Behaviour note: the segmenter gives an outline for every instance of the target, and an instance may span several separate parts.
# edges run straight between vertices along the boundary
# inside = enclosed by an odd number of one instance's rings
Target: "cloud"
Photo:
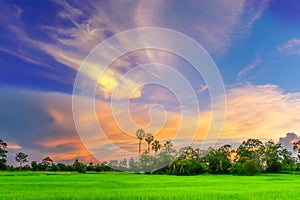
[[[287,133],[285,137],[281,137],[279,138],[279,142],[277,143],[279,143],[285,148],[289,151],[293,153],[294,156],[297,156],[297,153],[294,151],[293,146],[294,146],[293,143],[298,142],[300,139],[300,137],[296,136],[298,135],[294,133]]]
[[[7,141],[10,147],[9,152],[10,162],[14,162],[12,158],[17,151],[23,151],[30,155],[30,160],[40,160],[44,157],[50,156],[57,162],[65,161],[71,163],[76,157],[86,162],[91,161],[96,162],[95,158],[88,152],[87,148],[99,157],[101,161],[111,158],[137,156],[137,151],[135,129],[130,119],[124,118],[116,123],[109,103],[100,99],[95,101],[97,119],[105,134],[98,134],[98,129],[93,122],[94,113],[89,113],[86,107],[79,108],[77,125],[84,129],[86,138],[83,144],[77,133],[73,119],[71,104],[71,95],[61,93],[29,91],[11,88],[7,89],[1,88],[0,93],[0,124],[1,128],[0,134],[3,140]],[[286,93],[276,85],[252,85],[248,84],[229,87],[227,91],[227,114],[223,130],[217,145],[223,142],[235,144],[249,138],[258,138],[264,140],[272,139],[276,140],[284,134],[292,132],[299,133],[300,114],[300,93]],[[200,116],[191,113],[184,123],[181,120],[181,113],[168,111],[166,121],[163,127],[156,127],[161,124],[154,124],[145,130],[154,133],[156,138],[161,141],[170,139],[175,142],[177,146],[185,145],[195,137],[194,145],[199,147],[205,139],[210,122],[212,113],[208,110],[203,110]],[[133,119],[140,127],[146,126],[149,121],[148,110],[152,104],[137,104],[133,103],[133,107],[129,107]],[[164,119],[165,111],[157,109],[152,117],[159,120]],[[194,119],[200,119],[196,134],[193,129]],[[120,129],[120,123],[128,127],[126,133]],[[81,102],[90,102],[84,97],[80,97]],[[180,127],[183,134],[176,135]],[[213,144],[210,139],[204,143]],[[127,111],[124,107],[120,112]],[[30,112],[30,120],[27,119]],[[281,142],[286,140],[280,139]]]
[[[53,67],[49,66],[51,65],[46,64],[34,59],[29,57],[25,55],[24,54],[24,53],[12,51],[8,49],[2,48],[0,46],[0,51],[10,54],[27,62],[31,63],[35,65],[43,66],[48,68],[53,69]]]
[[[260,1],[248,1],[246,2],[247,6],[248,12],[246,11],[249,16],[248,29],[252,30],[251,29],[253,25],[253,23],[260,19],[266,9],[267,9],[271,2],[271,0],[264,0]]]
[[[237,78],[238,81],[241,81],[247,73],[256,67],[260,64],[261,64],[261,60],[260,56],[257,55],[253,61],[238,73]]]
[[[300,93],[286,93],[276,85],[256,85],[247,84],[245,85],[233,87],[227,90],[227,114],[224,127],[222,134],[222,138],[246,138],[275,139],[280,137],[284,134],[290,132],[300,133],[300,129],[298,125],[300,122]]]
[[[287,42],[286,43],[281,45],[277,47],[277,50],[285,55],[300,55],[300,39],[296,38],[292,38],[294,39],[291,39]]]
[[[239,34],[240,30],[248,30],[254,21],[258,20],[270,1],[251,2],[247,1],[233,0],[225,3],[220,0],[214,0],[209,2],[190,1],[187,3],[176,3],[169,1],[157,1],[153,2],[143,1],[101,2],[87,1],[84,6],[75,1],[55,1],[54,5],[56,12],[51,13],[51,17],[55,19],[52,23],[45,22],[39,23],[34,26],[28,26],[23,18],[24,11],[16,13],[7,8],[7,16],[15,16],[11,19],[9,18],[5,19],[10,22],[4,29],[13,37],[7,38],[11,41],[17,40],[25,48],[29,50],[24,52],[32,52],[35,50],[43,50],[46,54],[51,56],[57,61],[75,70],[79,67],[82,61],[95,46],[112,35],[131,28],[150,26],[158,26],[170,28],[183,32],[194,38],[202,44],[212,53],[219,52],[226,52],[230,46],[233,39]],[[16,51],[16,49],[11,48],[6,50],[10,52],[15,52],[20,58],[40,64],[49,65],[33,53],[32,55],[27,53]],[[149,61],[162,61],[168,59],[170,56],[146,50]],[[44,40],[30,36],[32,31],[40,34]],[[122,40],[130,46],[131,41],[127,41],[125,37]],[[20,7],[14,6],[18,10],[23,10]],[[113,46],[112,49],[117,50]]]
[[[253,23],[258,20],[271,2],[267,0],[257,2],[253,1],[247,1],[233,0],[225,2],[221,0],[214,0],[209,2],[201,1],[191,1],[182,3],[166,1],[155,1],[155,4],[151,4],[147,1],[140,1],[137,6],[134,19],[138,26],[160,26],[174,29],[182,32],[192,37],[202,44],[210,53],[219,54],[226,53],[235,38],[247,34],[251,31]]]
[[[186,3],[175,3],[171,1],[157,1],[150,3],[146,1],[127,1],[117,2],[100,1],[95,4],[88,1],[84,5],[73,1],[56,1],[57,12],[51,13],[54,20],[49,23],[38,24],[34,27],[24,27],[22,15],[22,9],[17,7],[18,12],[11,20],[7,17],[1,21],[11,21],[5,29],[12,40],[16,40],[26,50],[20,51],[13,51],[17,48],[13,45],[1,46],[1,50],[32,63],[47,66],[47,62],[34,53],[41,50],[45,55],[50,56],[57,62],[77,71],[84,59],[97,44],[113,35],[129,28],[148,26],[159,26],[176,29],[185,33],[194,38],[206,47],[212,53],[224,53],[229,49],[234,39],[250,32],[252,24],[261,17],[269,2],[265,1],[254,2],[236,0],[230,1],[213,0],[208,3],[203,1],[190,1]],[[50,154],[58,161],[63,160],[71,160],[77,157],[87,160],[93,160],[92,156],[87,152],[76,133],[75,125],[72,120],[71,95],[52,92],[44,92],[24,91],[15,89],[5,90],[1,89],[0,94],[1,135],[5,135],[7,141],[20,145],[21,149],[31,154],[33,159],[39,159]],[[251,137],[260,138],[277,138],[284,133],[292,131],[296,132],[300,131],[297,127],[299,123],[300,101],[299,93],[287,93],[283,91],[276,85],[256,85],[247,85],[233,86],[228,89],[228,112],[221,138],[228,141]],[[98,92],[101,97],[96,103],[98,119],[106,134],[89,138],[88,142],[100,151],[104,158],[109,158],[108,149],[113,149],[117,155],[112,156],[124,155],[124,150],[135,151],[132,145],[136,142],[135,129],[126,119],[119,121],[131,129],[129,134],[125,134],[114,121],[111,111],[109,102],[105,101],[111,96],[111,92],[122,75],[141,63],[168,60],[169,64],[176,61],[173,56],[159,52],[147,52],[125,55],[114,63],[99,82]],[[149,102],[133,102],[133,120],[137,124],[144,126],[151,121],[147,112],[152,105],[151,100],[155,99],[159,102],[171,102],[172,95],[156,89],[151,91],[145,95]],[[165,127],[155,136],[159,139],[175,138],[180,122],[180,113],[175,110],[168,109],[168,114]],[[204,109],[200,116],[196,115],[191,112],[190,121],[200,118],[200,125],[197,131],[196,140],[203,140],[210,124],[211,112]],[[83,106],[80,110],[80,121],[88,132],[93,132],[95,127],[91,122],[92,115]],[[86,75],[94,81],[99,79],[94,75],[103,72],[97,62],[90,62]],[[237,75],[239,80],[260,63],[259,56]],[[297,48],[298,39],[294,39],[279,47],[279,52]],[[191,129],[192,124],[187,123],[182,125],[183,129],[186,133],[186,138],[177,138],[179,142],[194,135]],[[135,81],[124,79],[124,86],[129,85],[132,89],[143,76],[138,76]],[[155,119],[163,119],[165,113],[159,109],[155,109]],[[140,87],[133,97],[141,99],[145,88]],[[198,93],[206,92],[208,86],[204,85],[197,89]],[[43,39],[34,37],[29,33],[36,32],[41,34]],[[118,149],[106,141],[111,141],[122,148]],[[122,38],[122,42],[129,45],[132,41]],[[11,16],[15,12],[8,11],[7,16]],[[118,51],[115,47],[111,47],[112,52]],[[162,75],[161,71],[157,71],[156,76]],[[111,60],[111,55],[107,54],[106,58]],[[86,101],[85,97],[81,96],[81,101]],[[150,131],[155,131],[158,127],[153,127]],[[30,121],[28,116],[30,112]]]
[[[16,144],[10,143],[8,143],[7,147],[9,150],[12,149],[21,149],[22,147]]]
[[[186,3],[177,3],[161,1],[156,1],[150,5],[148,1],[124,1],[116,3],[112,2],[96,2],[89,1],[83,6],[75,1],[55,1],[54,5],[56,12],[51,13],[51,17],[55,18],[54,22],[50,23],[43,21],[32,27],[24,26],[25,22],[22,13],[14,17],[13,21],[7,28],[16,41],[26,47],[27,52],[41,51],[52,58],[57,62],[77,71],[85,58],[96,45],[115,34],[130,28],[149,26],[159,26],[176,29],[189,35],[202,43],[212,52],[222,52],[226,51],[235,36],[236,29],[246,26],[243,24],[250,20],[251,24],[260,17],[265,7],[267,0],[261,3],[246,3],[246,1],[237,1],[235,0],[225,3],[219,0],[214,0],[209,3],[205,2],[193,1]],[[179,63],[175,56],[159,51],[152,51],[148,49],[142,52],[131,55],[125,55],[112,65],[108,70],[104,71],[105,66],[97,60],[87,62],[88,68],[84,72],[88,80],[80,84],[85,85],[90,81],[97,81],[99,85],[97,89],[97,95],[104,99],[109,99],[121,76],[129,70],[140,64],[150,62],[169,64],[173,66],[178,66],[173,63]],[[15,55],[23,59],[43,65],[43,61],[40,61],[39,56],[16,53]],[[110,60],[115,53],[119,51],[116,46],[110,46],[110,52],[99,55],[105,57],[106,61]],[[124,90],[127,88],[134,88],[137,86],[135,81],[129,79],[123,80]],[[141,98],[143,87],[138,87],[137,93],[130,98]],[[129,46],[133,43],[126,38],[120,38],[121,42]],[[42,37],[38,38],[32,37],[31,32],[41,33]],[[136,40],[135,43],[147,43],[147,41],[142,41]],[[103,72],[102,77],[98,82],[98,76]],[[121,93],[118,98],[123,98],[125,94]],[[13,53],[13,48],[8,51]]]
[[[78,70],[84,59],[96,45],[114,34],[127,29],[121,28],[125,19],[121,17],[114,19],[108,16],[112,16],[106,11],[110,4],[97,3],[98,7],[94,7],[94,2],[89,2],[84,6],[79,5],[75,2],[69,3],[65,1],[57,1],[55,5],[57,12],[51,13],[52,17],[60,21],[60,23],[49,23],[45,21],[37,24],[33,27],[26,24],[22,14],[14,15],[10,5],[5,4],[8,16],[13,16],[13,20],[7,17],[7,26],[2,28],[7,32],[9,36],[7,41],[22,44],[22,48],[15,49],[15,45],[1,45],[0,50],[10,54],[33,64],[50,68],[52,70],[57,70],[57,66],[63,67],[53,62],[53,58],[58,62],[74,70]],[[110,97],[111,92],[115,85],[117,80],[121,75],[117,70],[107,69],[99,83],[99,88],[104,98]],[[105,66],[98,66],[102,63],[88,63],[90,71],[86,74],[91,80],[98,81],[98,75],[103,72]],[[133,61],[125,55],[123,59],[118,62],[122,66],[130,65]],[[111,46],[109,51],[114,52],[120,51],[116,47]],[[40,33],[41,38],[32,37],[32,33]],[[113,59],[109,53],[105,55],[100,55],[109,59]],[[130,85],[135,84],[128,80],[126,82]],[[53,77],[48,75],[43,75],[43,77]],[[23,10],[19,7],[15,6],[19,10]],[[124,42],[126,42],[126,38],[123,38]],[[100,8],[104,10],[99,11]],[[58,79],[54,77],[58,82]]]
[[[7,89],[0,88],[0,98],[1,106],[0,113],[1,119],[0,123],[1,129],[0,134],[3,139],[9,143],[9,153],[10,161],[13,162],[13,156],[16,151],[23,151],[28,154],[30,154],[30,159],[39,160],[47,156],[50,156],[57,162],[62,160],[65,155],[72,155],[69,159],[79,158],[84,161],[86,161],[86,159],[95,160],[86,150],[80,141],[76,132],[74,124],[72,123],[71,100],[70,96],[65,94],[57,93],[38,92],[14,89],[13,88]]]

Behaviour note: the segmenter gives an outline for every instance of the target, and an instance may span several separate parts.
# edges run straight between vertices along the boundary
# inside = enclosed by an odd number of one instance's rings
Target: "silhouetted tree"
[[[136,135],[139,140],[139,157],[140,159],[141,151],[141,142],[145,135],[145,133],[143,129],[139,129],[136,131]]]
[[[27,159],[28,155],[22,152],[20,152],[16,154],[15,159],[18,163],[19,161],[19,170],[21,170],[23,162],[24,163],[29,161]]]
[[[152,150],[156,151],[155,152],[155,157],[156,157],[158,150],[162,149],[161,148],[161,145],[159,141],[157,140],[156,140],[151,144],[152,146]]]
[[[54,161],[48,156],[46,157],[42,160],[43,169],[47,171],[52,169],[50,169],[51,167],[54,163]]]
[[[94,162],[90,162],[88,166],[86,168],[87,171],[95,171],[95,167],[93,163]]]
[[[6,168],[6,164],[7,160],[6,159],[7,147],[7,143],[0,139],[0,170],[5,170]]]
[[[32,171],[37,171],[38,169],[38,165],[36,161],[32,161],[31,163],[31,167]]]
[[[150,154],[150,145],[153,140],[154,140],[154,136],[150,133],[147,133],[145,136],[145,141],[147,142],[148,146],[148,151]]]
[[[183,158],[185,159],[179,159],[170,164],[167,172],[168,174],[179,175],[196,175],[198,174],[207,172],[207,167],[205,164],[201,163],[197,160],[192,159],[188,158]]]
[[[42,161],[42,165],[43,164],[47,166],[51,166],[52,165],[54,161],[49,157],[45,157]]]
[[[73,170],[78,172],[81,173],[85,173],[86,171],[86,166],[82,163],[78,161],[80,160],[76,159],[75,160],[72,166],[73,166]]]
[[[56,165],[59,169],[59,171],[73,171],[73,170],[72,166],[67,165],[63,163],[57,163]]]

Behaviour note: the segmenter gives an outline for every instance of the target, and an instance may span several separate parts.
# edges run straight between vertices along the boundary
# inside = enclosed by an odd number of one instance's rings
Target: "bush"
[[[246,157],[242,157],[230,168],[231,173],[235,174],[244,175],[253,175],[258,173],[262,171],[261,170],[255,159],[250,159]]]
[[[208,167],[204,164],[199,162],[199,161],[187,158],[185,159],[177,160],[170,165],[168,170],[167,172],[168,174],[177,175],[195,175],[207,172],[208,171]]]

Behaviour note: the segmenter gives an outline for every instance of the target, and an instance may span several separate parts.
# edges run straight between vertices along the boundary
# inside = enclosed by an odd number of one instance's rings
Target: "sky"
[[[103,56],[109,59],[118,50],[118,46],[109,46],[108,54],[96,52],[95,60],[86,58],[96,46],[125,31],[136,28],[157,27],[166,28],[183,33],[201,45],[214,62],[223,80],[226,97],[226,120],[218,119],[223,128],[217,135],[217,144],[229,143],[235,145],[248,138],[258,138],[264,141],[271,139],[275,141],[283,141],[290,148],[289,143],[300,138],[296,135],[286,133],[300,134],[300,86],[299,82],[300,66],[300,4],[295,0],[267,0],[257,1],[253,0],[171,1],[164,0],[146,1],[122,0],[112,1],[70,1],[65,0],[23,1],[0,1],[0,138],[8,142],[9,154],[9,163],[14,164],[14,155],[20,151],[29,154],[29,159],[38,161],[49,155],[56,162],[72,162],[76,157],[85,162],[95,162],[137,155],[137,140],[134,132],[138,126],[154,134],[155,138],[162,141],[171,140],[179,146],[191,145],[199,148],[208,135],[213,113],[209,86],[205,78],[198,74],[188,61],[173,53],[157,49],[143,49],[127,53],[117,58],[104,70],[96,58]],[[141,40],[139,34],[134,42],[126,37],[119,38],[118,42],[127,45],[128,49],[133,45],[149,45],[149,41]],[[85,93],[92,89],[88,83],[97,83],[92,105],[95,109],[95,113],[88,112],[91,100]],[[156,81],[169,80],[171,84],[163,87],[156,84],[142,85],[143,81],[157,77]],[[74,97],[82,104],[76,110],[75,119],[71,104]],[[111,101],[115,98],[119,102],[116,114],[111,106]],[[74,87],[77,78],[80,74],[84,79],[79,88]],[[157,40],[158,44],[169,40],[158,36]],[[137,67],[148,63],[161,63],[154,66]],[[181,79],[190,82],[186,87],[181,84]],[[200,107],[199,114],[195,108],[195,99]],[[89,66],[86,72],[81,71],[83,65]],[[194,91],[193,95],[189,93],[188,88]],[[128,109],[131,117],[126,118]],[[186,121],[181,119],[185,112]],[[103,72],[103,76],[99,79],[98,75]],[[81,92],[72,94],[77,89]],[[97,118],[97,125],[92,119]],[[178,134],[179,129],[185,134]],[[147,143],[143,143],[144,150]]]

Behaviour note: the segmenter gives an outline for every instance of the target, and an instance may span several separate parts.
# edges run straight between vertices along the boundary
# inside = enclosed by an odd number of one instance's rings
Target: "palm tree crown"
[[[155,157],[157,152],[161,147],[162,146],[158,140],[156,140],[151,144],[152,146],[152,148],[155,152]]]
[[[150,133],[147,133],[145,136],[145,140],[148,144],[148,154],[150,151],[150,143],[154,140],[154,136]]]

